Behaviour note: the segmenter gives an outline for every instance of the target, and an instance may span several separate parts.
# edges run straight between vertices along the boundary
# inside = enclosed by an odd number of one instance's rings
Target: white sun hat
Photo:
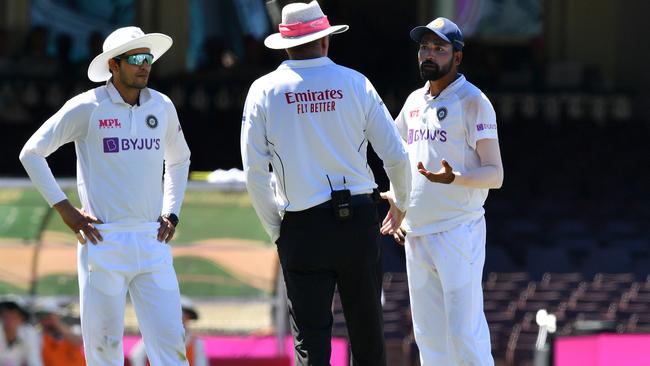
[[[191,299],[185,296],[181,295],[181,305],[182,311],[183,311],[187,312],[192,320],[197,320],[199,317],[198,312],[194,304]]]
[[[152,33],[146,34],[138,27],[131,26],[117,29],[108,36],[103,44],[103,52],[92,60],[88,68],[88,76],[91,81],[98,82],[102,82],[107,80],[112,76],[108,66],[108,61],[112,58],[120,55],[130,50],[138,48],[149,48],[153,58],[152,63],[159,59],[171,46],[173,42],[171,37],[160,33]]]
[[[313,41],[331,34],[341,33],[347,31],[349,27],[348,25],[341,25],[331,26],[327,18],[322,11],[317,1],[313,1],[310,3],[292,3],[283,7],[282,12],[282,22],[279,26],[279,32],[271,35],[266,38],[264,42],[265,46],[272,49],[285,49],[297,46]]]
[[[67,315],[65,309],[60,302],[53,298],[41,298],[35,301],[33,306],[33,310],[35,313],[54,314],[61,316]]]

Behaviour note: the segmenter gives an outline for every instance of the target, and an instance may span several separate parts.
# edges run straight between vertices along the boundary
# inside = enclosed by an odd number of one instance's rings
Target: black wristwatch
[[[166,213],[168,214],[163,214],[162,217],[167,218],[173,225],[175,227],[178,225],[179,221],[179,219],[177,215],[173,213]]]

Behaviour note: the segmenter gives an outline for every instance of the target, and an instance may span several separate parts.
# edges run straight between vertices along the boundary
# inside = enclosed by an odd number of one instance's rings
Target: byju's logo
[[[439,129],[409,129],[407,136],[407,144],[411,144],[420,141],[438,141],[443,143],[447,141],[447,131]]]
[[[484,123],[480,123],[476,125],[477,131],[490,130],[495,130],[497,129],[497,125],[496,124]]]
[[[107,153],[115,153],[119,152],[119,138],[115,137],[112,137],[108,138],[104,138],[103,140],[103,144],[104,152]]]
[[[117,153],[121,151],[138,150],[160,150],[160,138],[149,138],[127,139],[126,138],[120,139],[116,137],[112,137],[108,138],[104,138],[103,143],[104,153]]]

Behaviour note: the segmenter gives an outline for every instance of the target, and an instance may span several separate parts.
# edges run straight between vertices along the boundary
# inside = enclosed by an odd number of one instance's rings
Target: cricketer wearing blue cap
[[[418,61],[424,85],[409,96],[395,121],[412,163],[412,180],[411,202],[406,213],[404,226],[392,236],[406,247],[408,281],[415,338],[419,348],[421,366],[493,366],[488,325],[484,314],[481,283],[485,254],[486,231],[483,206],[489,190],[499,188],[504,177],[498,140],[496,114],[488,98],[457,71],[463,56],[464,41],[460,30],[450,19],[438,18],[425,26],[415,27],[410,33],[411,38],[419,44]]]

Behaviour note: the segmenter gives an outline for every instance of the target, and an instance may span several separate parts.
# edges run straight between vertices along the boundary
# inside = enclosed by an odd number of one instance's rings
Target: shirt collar
[[[116,104],[127,104],[123,99],[119,92],[111,81],[112,80],[107,80],[106,85],[107,91],[112,102]],[[139,97],[139,105],[143,105],[151,99],[151,94],[149,89],[145,87],[141,91]]]
[[[445,97],[454,92],[464,83],[466,79],[465,79],[464,75],[459,73],[457,78],[450,84],[437,96],[435,98],[429,95],[429,81],[426,82],[422,90],[423,90],[424,97],[428,100],[433,99],[440,99]]]
[[[285,60],[278,68],[278,70],[283,69],[303,68],[307,68],[323,66],[327,65],[334,64],[332,60],[327,57],[322,57],[318,58],[299,60]]]

